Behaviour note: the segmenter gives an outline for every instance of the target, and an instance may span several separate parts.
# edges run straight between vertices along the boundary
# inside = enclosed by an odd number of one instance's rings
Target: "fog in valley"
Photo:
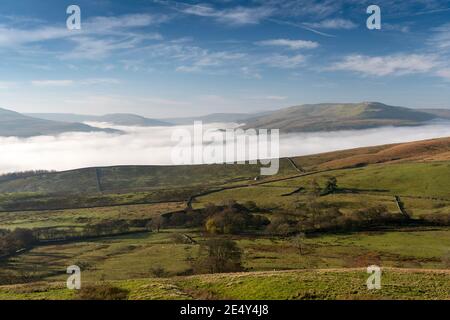
[[[177,142],[172,140],[172,133],[177,129],[186,129],[191,130],[193,126],[161,127],[130,127],[116,126],[103,123],[88,123],[101,127],[107,127],[122,130],[125,134],[112,134],[100,132],[84,133],[67,133],[56,136],[41,136],[28,138],[0,137],[0,173],[41,169],[57,171],[96,166],[131,165],[172,165],[172,151]],[[280,135],[280,157],[297,156],[358,147],[404,142],[450,136],[450,122],[437,122],[426,125],[415,127],[388,127],[360,130],[329,132],[300,133]],[[236,127],[236,124],[204,124],[204,129]],[[189,148],[186,144],[181,148]]]

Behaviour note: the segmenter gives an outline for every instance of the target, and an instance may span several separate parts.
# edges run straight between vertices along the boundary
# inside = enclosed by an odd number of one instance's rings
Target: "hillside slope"
[[[160,279],[156,278],[108,282],[116,287],[124,289],[128,292],[128,300],[185,300],[206,299],[260,300],[305,300],[352,299],[449,299],[450,274],[444,270],[413,270],[394,268],[387,268],[383,270],[383,284],[381,290],[368,290],[366,285],[367,273],[363,267],[358,269],[336,269],[260,272],[204,275],[166,279]],[[53,300],[64,299],[76,299],[76,293],[64,287],[65,283],[61,282],[0,286],[0,299],[13,299],[17,300],[30,299],[49,299]]]
[[[187,117],[173,118],[164,119],[162,120],[177,125],[193,124],[194,121],[201,121],[204,123],[222,123],[233,122],[244,123],[251,119],[256,117],[268,115],[274,111],[266,111],[268,112],[252,113],[215,113],[202,116]]]
[[[450,120],[450,109],[436,109],[430,108],[432,109],[418,109],[419,111],[431,114],[436,116],[442,119],[445,119]]]
[[[410,126],[423,124],[427,121],[437,118],[437,116],[407,108],[390,106],[376,102],[365,102],[361,103],[349,103],[345,104],[337,103],[313,104],[295,106],[280,110],[271,114],[249,119],[243,128],[255,128],[278,129],[283,133],[296,132],[330,131],[341,130],[361,129],[383,126]]]
[[[121,131],[110,129],[103,129],[94,127],[80,123],[69,123],[58,121],[47,120],[35,118],[5,109],[0,108],[0,136],[4,136],[27,137],[43,135],[53,135],[68,132],[101,132],[118,133]]]
[[[251,181],[260,174],[260,165],[220,164],[216,165],[159,166],[123,166],[92,168],[86,168],[59,172],[41,173],[27,177],[11,179],[6,175],[3,179],[0,175],[0,193],[27,192],[60,193],[89,193],[103,191],[121,191],[160,189],[167,188],[174,189],[182,187],[191,187],[196,186],[201,187],[218,185],[242,181]],[[280,174],[293,174],[297,173],[290,163],[283,159],[280,163]]]
[[[370,164],[385,163],[389,163],[403,161],[446,161],[450,160],[450,138],[442,138],[428,140],[388,145],[362,148],[340,151],[331,152],[309,156],[295,157],[293,159],[297,165],[306,167],[310,169],[319,170],[332,169],[349,168],[365,166]]]
[[[203,165],[181,166],[121,166],[79,169],[60,172],[40,173],[25,177],[0,176],[0,192],[6,193],[25,192],[60,193],[89,193],[103,191],[112,191],[153,190],[165,188],[174,189],[182,187],[209,186],[217,186],[225,184],[250,182],[260,175],[260,165],[239,165]],[[291,158],[298,167],[308,171],[350,168],[365,166],[372,164],[389,163],[403,161],[450,161],[450,138],[442,138],[415,142],[362,148]],[[280,170],[278,176],[267,176],[268,180],[283,177],[289,175],[298,175],[299,171],[286,158],[280,160]]]
[[[100,116],[92,115],[64,114],[66,113],[31,113],[26,115],[38,118],[47,120],[69,122],[104,122],[111,123],[115,125],[132,126],[167,126],[171,124],[163,121],[148,118],[134,114],[124,113],[109,114]]]

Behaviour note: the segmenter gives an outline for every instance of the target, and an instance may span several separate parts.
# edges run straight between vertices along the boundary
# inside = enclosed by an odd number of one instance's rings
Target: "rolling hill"
[[[201,121],[204,123],[218,123],[235,122],[239,122],[244,123],[253,118],[261,116],[268,115],[272,113],[272,111],[266,111],[268,112],[252,113],[217,113],[194,117],[188,117],[172,118],[164,119],[162,120],[176,125],[180,125],[191,124],[195,121]]]
[[[6,193],[23,192],[63,193],[126,192],[140,190],[174,189],[182,187],[198,188],[225,185],[223,184],[252,182],[256,176],[259,176],[260,165],[218,165],[166,166],[120,166],[96,168],[87,168],[58,172],[45,172],[23,177],[0,176],[0,192]],[[290,158],[297,166],[308,172],[335,169],[353,168],[376,164],[399,162],[417,162],[446,161],[450,160],[450,138],[442,138],[415,142],[369,147]],[[293,167],[291,162],[286,158],[280,160],[280,171],[278,175],[267,179],[299,174],[297,168]]]
[[[292,159],[296,164],[311,170],[337,169],[346,168],[352,168],[366,166],[370,164],[389,163],[412,161],[446,161],[450,160],[450,138],[434,139],[397,144],[360,148],[341,151],[330,152],[316,155],[296,157]]]
[[[43,135],[51,135],[60,134],[66,132],[97,132],[120,133],[120,131],[111,129],[103,129],[94,127],[80,123],[70,123],[50,120],[40,119],[28,116],[9,110],[0,108],[0,136],[29,137]]]
[[[427,113],[408,108],[391,106],[376,102],[365,102],[361,103],[335,103],[311,104],[289,107],[270,114],[249,119],[243,129],[254,128],[279,129],[282,133],[297,132],[331,131],[361,129],[384,126],[412,126],[424,124],[426,122],[438,118],[437,115]]]
[[[328,131],[362,129],[384,126],[414,126],[424,124],[428,121],[435,119],[450,120],[450,110],[444,109],[414,109],[392,106],[376,102],[363,102],[361,103],[335,103],[309,104],[290,107],[274,111],[269,111],[254,113],[216,113],[200,116],[158,119],[152,119],[134,114],[122,113],[102,115],[103,116],[62,113],[28,113],[27,116],[48,120],[64,122],[104,122],[126,126],[160,126],[183,125],[192,125],[194,121],[201,121],[205,123],[245,123],[244,128],[256,128],[279,129],[284,133],[298,132]]]
[[[172,124],[162,121],[148,118],[134,114],[124,113],[109,114],[100,116],[90,115],[82,115],[66,113],[31,113],[26,115],[38,118],[47,120],[67,122],[104,122],[111,123],[115,125],[130,126],[167,126]]]
[[[444,119],[450,120],[450,109],[418,109],[419,111],[430,114],[434,115],[439,118]]]

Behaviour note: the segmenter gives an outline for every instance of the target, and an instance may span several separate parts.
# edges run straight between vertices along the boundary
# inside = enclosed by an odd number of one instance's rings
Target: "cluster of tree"
[[[242,252],[241,250],[234,241],[226,239],[212,238],[201,244],[198,258],[192,262],[192,267],[193,273],[198,274],[220,273],[229,272],[239,272],[244,270],[242,263]]]
[[[150,219],[135,219],[125,220],[106,220],[95,223],[87,224],[85,228],[80,230],[81,229],[75,227],[59,228],[52,227],[46,228],[39,228],[34,231],[36,238],[42,241],[48,241],[76,239],[82,238],[106,236],[121,234],[133,231],[142,231],[147,230]]]
[[[132,219],[126,220],[122,219],[120,220],[106,220],[95,224],[91,224],[87,226],[84,232],[86,236],[99,236],[117,234],[129,232],[135,229],[143,229],[141,230],[147,229],[148,224],[150,223],[151,219]]]
[[[438,213],[431,213],[429,214],[421,215],[419,219],[428,224],[430,224],[440,226],[450,226],[450,214]]]
[[[205,227],[209,233],[218,234],[229,234],[238,233],[246,230],[262,228],[269,224],[269,220],[263,216],[251,213],[259,210],[254,202],[249,202],[242,205],[233,200],[229,200],[226,204],[219,206],[212,204],[208,204],[205,208],[199,209],[195,209],[188,208],[185,210],[168,214],[153,218],[149,225],[150,230],[158,231],[162,228],[173,227]]]
[[[324,186],[320,186],[320,185],[316,179],[311,180],[310,185],[310,191],[311,195],[317,197],[335,193],[338,189],[338,185],[337,178],[332,176],[331,177],[327,177],[327,179]]]
[[[302,213],[294,215],[289,213],[277,216],[271,222],[266,229],[269,234],[273,234],[287,236],[301,232],[328,231],[350,231],[395,223],[401,223],[405,221],[406,217],[399,213],[390,214],[386,207],[381,205],[368,208],[364,210],[359,210],[347,215],[343,214],[337,207],[324,207],[324,205],[315,203],[305,209]]]
[[[36,239],[32,231],[28,229],[15,229],[14,231],[4,230],[0,230],[0,257],[12,254],[17,252],[17,251],[31,247],[32,245],[36,243]]]
[[[245,206],[239,204],[234,201],[230,201],[225,206],[221,207],[210,205],[206,208],[210,213],[205,223],[205,227],[206,231],[212,234],[236,234],[250,230],[260,229],[266,226],[270,223],[266,217],[252,214]]]

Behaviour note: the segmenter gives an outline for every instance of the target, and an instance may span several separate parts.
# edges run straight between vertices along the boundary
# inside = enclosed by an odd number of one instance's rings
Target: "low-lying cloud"
[[[173,131],[181,127],[132,127],[114,126],[103,124],[95,124],[99,126],[105,126],[119,129],[127,133],[121,135],[98,132],[86,133],[67,133],[56,136],[43,136],[27,138],[5,137],[0,137],[0,173],[40,169],[51,170],[66,170],[85,167],[123,165],[173,165],[171,156],[173,148],[177,143],[171,140]],[[280,136],[280,156],[291,156],[304,155],[359,147],[411,141],[450,136],[450,127],[449,122],[440,122],[417,127],[387,127],[354,131],[320,132],[287,134]],[[212,128],[225,128],[233,125],[204,125],[205,129]],[[191,128],[190,125],[182,128]]]

